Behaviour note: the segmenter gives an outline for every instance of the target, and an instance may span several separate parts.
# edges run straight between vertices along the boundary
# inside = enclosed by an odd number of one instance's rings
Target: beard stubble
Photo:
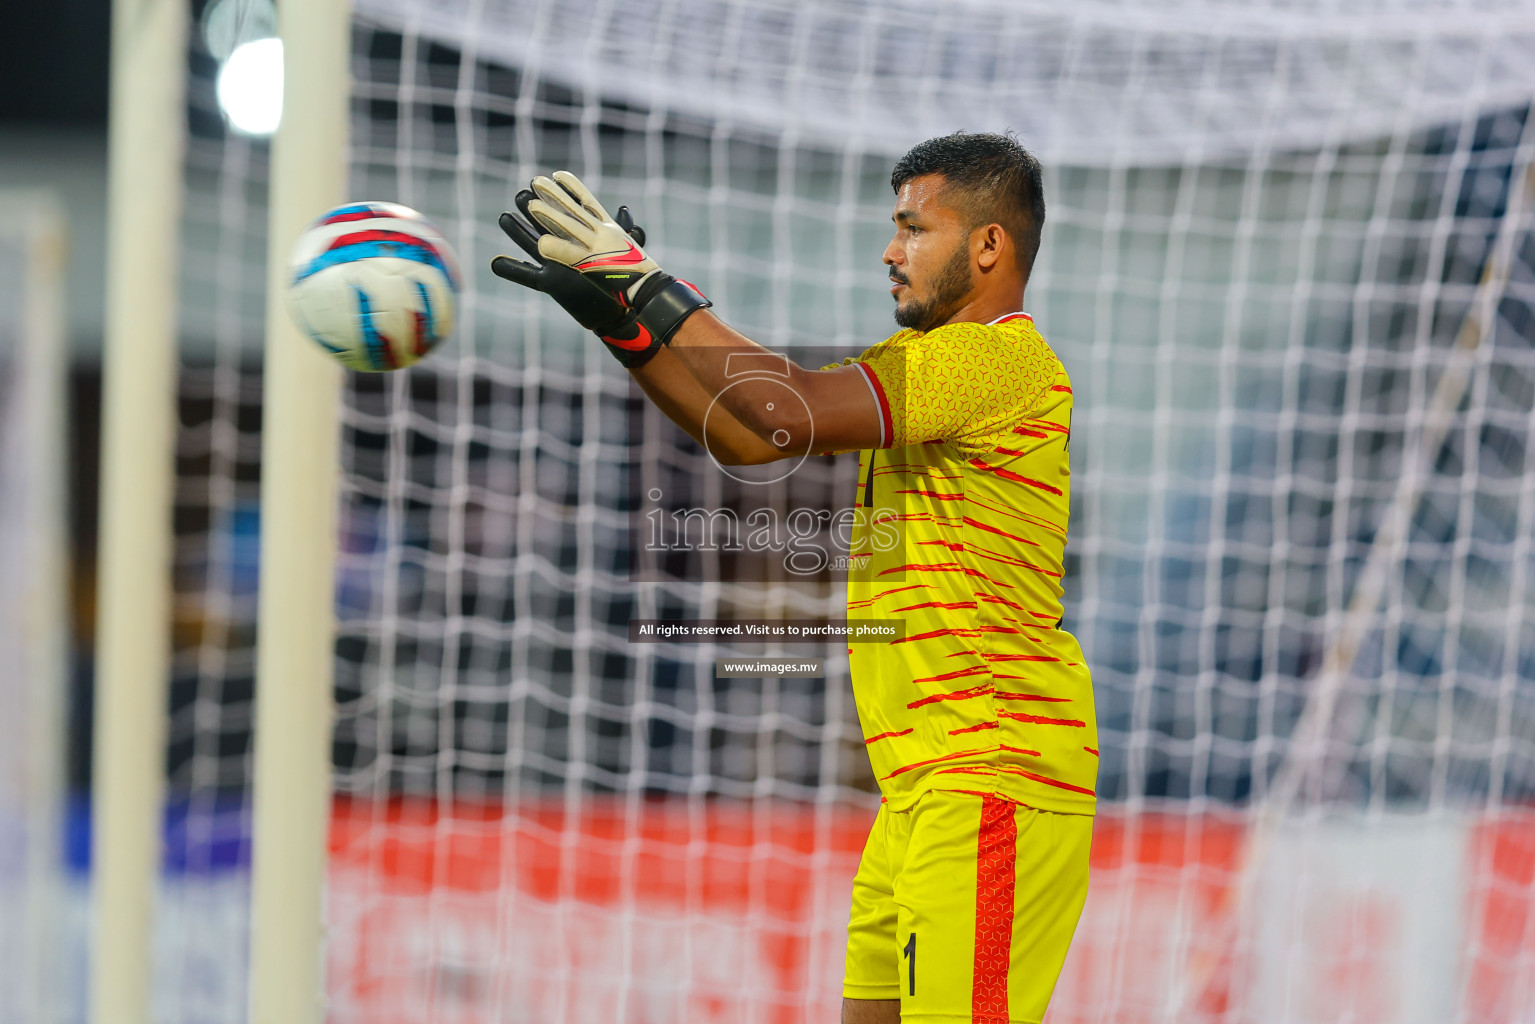
[[[915,301],[897,305],[894,311],[894,319],[900,327],[926,332],[944,323],[962,304],[972,287],[968,244],[958,244],[949,259],[934,277],[932,297],[925,301]]]

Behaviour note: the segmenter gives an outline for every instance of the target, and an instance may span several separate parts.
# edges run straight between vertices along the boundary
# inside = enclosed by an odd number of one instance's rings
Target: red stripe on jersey
[[[947,563],[907,563],[881,572],[883,573],[909,570],[916,571],[954,572],[963,571],[964,567],[954,561]]]
[[[997,699],[1014,701],[1035,702],[1071,702],[1071,698],[1037,695],[1000,691],[995,694]]]
[[[1071,387],[1063,385],[1053,385],[1050,390],[1056,392],[1061,392],[1069,394],[1073,393]]]
[[[1076,786],[1063,782],[1020,768],[1005,765],[997,767],[1000,770],[1023,776],[1046,785],[1090,796],[1096,795],[1093,790]]]
[[[962,500],[966,497],[963,493],[955,494],[941,493],[916,489],[912,490],[901,490],[894,492],[898,494],[915,494],[939,500]]]
[[[972,1024],[1005,1024],[1009,1021],[1008,986],[1015,891],[1017,832],[1015,804],[992,795],[983,796],[978,842],[976,913],[972,998]]]
[[[947,602],[932,601],[895,609],[894,612],[902,612],[926,608],[938,608],[950,610],[974,610],[977,606],[975,601]]]
[[[994,453],[1012,457],[1024,457],[1026,453],[1011,449],[998,447],[994,449]],[[1044,435],[1039,435],[1043,437]]]
[[[914,683],[945,681],[972,675],[990,673],[990,668],[986,665],[978,665],[965,668],[929,677],[923,677],[911,680]]]
[[[1036,542],[1016,536],[988,524],[983,523],[969,517],[963,517],[962,523],[975,527],[981,530],[995,534],[1016,542],[1036,546],[1041,546]]]
[[[912,770],[930,765],[960,758],[990,753],[995,748],[981,748],[971,750],[957,751],[937,758],[916,762],[899,767],[888,775],[882,778],[888,780]]]
[[[991,472],[1003,479],[1035,488],[1057,496],[1063,493],[1060,489],[1044,482],[1029,478],[1002,468],[992,466],[979,459],[970,459],[969,464],[973,467]]]
[[[1061,573],[1023,561],[1013,556],[1003,554],[973,545],[967,550],[974,555],[1007,565],[1030,570],[1043,575],[1055,578],[1063,578]]]
[[[1044,439],[1049,438],[1049,433],[1026,427],[1014,427],[1011,432],[1019,435]]]
[[[885,739],[902,737],[913,732],[912,727],[905,730],[884,733],[865,739],[866,746]]]
[[[881,420],[881,448],[889,448],[893,442],[893,426],[891,410],[884,390],[872,367],[862,361],[854,364],[861,369],[869,382],[877,398]]]
[[[978,569],[952,563],[909,563],[883,570],[878,575],[907,571],[960,572],[980,578],[995,586],[1013,589],[1012,585],[989,577]]]
[[[937,472],[935,467],[919,463],[890,463],[885,467],[876,469],[875,475],[897,474],[916,475],[926,479],[938,479],[959,480],[963,478],[961,474],[948,474]]]
[[[993,595],[983,592],[977,592],[975,596],[978,600],[1001,605],[1021,611],[1025,610],[1021,605]]]
[[[931,522],[942,528],[957,529],[962,526],[957,517],[944,515],[927,511],[914,513],[890,514],[880,521],[899,522]],[[887,513],[891,510],[883,510]]]
[[[969,498],[970,504],[1006,518],[1015,519],[1053,532],[1065,534],[1065,527],[1041,516],[1004,505],[992,504],[979,494],[972,494]]]
[[[949,730],[948,734],[952,736],[999,728],[999,723],[992,721],[987,721],[972,726]]]
[[[924,589],[932,587],[932,584],[918,583],[900,587],[894,588],[883,591],[870,598],[857,601],[849,601],[849,608],[865,607],[870,605],[886,596],[908,590],[915,589]]]
[[[1052,656],[1038,655],[1008,654],[983,654],[982,656],[990,661],[1012,662],[1016,661],[1033,662],[1057,662],[1061,659]]]
[[[949,635],[971,637],[978,636],[983,633],[1000,633],[1016,635],[1019,631],[1011,627],[989,626],[983,626],[974,628],[954,628],[942,629],[890,641],[890,645],[923,640]],[[1058,660],[1053,658],[1045,660]]]
[[[918,583],[883,591],[876,595],[876,599],[907,590],[921,588],[928,588],[932,586],[931,584]]]
[[[934,703],[953,700],[965,700],[983,696],[990,694],[993,690],[991,686],[987,685],[963,690],[930,695],[907,704],[909,711]]]
[[[996,713],[1001,717],[1031,724],[1050,725],[1057,725],[1070,727],[1085,728],[1085,721],[1052,718],[1030,715],[1023,713],[1000,710]]]
[[[1096,749],[1084,746],[1083,749],[1087,752],[1095,757],[1099,757],[1099,751]]]

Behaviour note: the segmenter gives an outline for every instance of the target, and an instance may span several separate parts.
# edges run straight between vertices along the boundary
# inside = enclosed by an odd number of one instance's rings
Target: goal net
[[[879,257],[889,233],[891,163],[915,141],[954,130],[1014,130],[1045,162],[1048,223],[1026,305],[1072,375],[1077,400],[1066,619],[1093,667],[1102,747],[1091,894],[1051,1012],[1052,1022],[1528,1021],[1535,1001],[1535,473],[1535,241],[1531,241],[1535,19],[1515,4],[1359,3],[1324,12],[1263,5],[907,3],[710,0],[356,0],[350,195],[413,205],[445,229],[466,268],[459,330],[447,348],[411,371],[350,378],[344,414],[328,956],[329,1018],[339,1021],[802,1021],[835,1019],[851,876],[876,804],[841,646],[631,641],[632,619],[840,619],[844,596],[834,573],[798,575],[700,547],[641,565],[648,510],[829,509],[851,504],[855,464],[813,459],[780,481],[733,481],[637,394],[606,353],[548,302],[490,277],[498,214],[533,174],[568,167],[610,205],[629,204],[667,269],[699,285],[729,322],[767,346],[802,357],[854,354],[893,331]],[[178,518],[178,624],[170,755],[172,872],[163,904],[177,922],[159,986],[167,1021],[242,1019],[257,502],[265,144],[225,131],[212,102],[213,59],[192,54]],[[718,677],[716,660],[762,653],[825,658],[824,679]]]

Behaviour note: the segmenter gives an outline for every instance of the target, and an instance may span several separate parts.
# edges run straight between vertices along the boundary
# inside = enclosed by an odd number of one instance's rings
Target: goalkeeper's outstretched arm
[[[498,255],[491,263],[495,274],[553,297],[580,325],[592,329],[662,410],[721,461],[753,465],[801,455],[877,447],[890,442],[883,434],[884,417],[869,378],[856,365],[813,372],[769,351],[725,325],[706,309],[711,304],[694,287],[664,272],[641,248],[645,236],[622,206],[614,218],[575,175],[560,170],[551,178],[537,177],[515,197],[522,219],[506,212],[499,225],[534,262]],[[741,372],[771,366],[764,375]]]
[[[706,406],[711,402],[724,410],[742,429],[734,449],[741,464],[758,464],[791,457],[879,447],[889,441],[882,436],[882,413],[863,371],[855,366],[810,371],[740,335],[707,310],[698,310],[682,324],[664,349],[692,380],[644,381],[645,368],[634,372],[642,387],[661,405],[651,388],[674,395],[686,392],[689,382]],[[775,372],[742,376],[731,363],[763,366],[767,356]],[[784,401],[786,389],[800,400]],[[667,414],[687,428],[669,409]]]
[[[658,408],[722,464],[729,465],[759,464],[785,457],[743,425],[705,390],[669,348],[662,347],[644,366],[630,369],[631,376]]]

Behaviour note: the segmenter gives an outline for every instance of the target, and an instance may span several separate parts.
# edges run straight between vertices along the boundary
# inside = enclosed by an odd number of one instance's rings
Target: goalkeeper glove
[[[650,354],[630,350],[608,340],[604,335],[622,332],[631,312],[610,295],[587,280],[582,273],[557,262],[544,259],[538,252],[538,240],[544,231],[528,213],[528,204],[537,197],[530,189],[523,189],[515,196],[515,202],[525,221],[509,212],[503,212],[498,220],[502,230],[537,262],[529,263],[500,254],[492,260],[491,269],[498,276],[549,295],[583,327],[595,332],[625,367],[643,365]],[[644,229],[635,224],[627,207],[620,206],[615,222],[638,244],[643,245],[645,237]]]
[[[526,204],[525,213],[546,231],[537,241],[539,257],[578,271],[588,281],[628,311],[619,327],[598,332],[609,345],[633,354],[627,365],[641,365],[668,341],[689,315],[712,304],[690,285],[664,272],[605,210],[579,178],[567,171],[556,171],[553,179],[539,176],[530,183],[538,197]]]

